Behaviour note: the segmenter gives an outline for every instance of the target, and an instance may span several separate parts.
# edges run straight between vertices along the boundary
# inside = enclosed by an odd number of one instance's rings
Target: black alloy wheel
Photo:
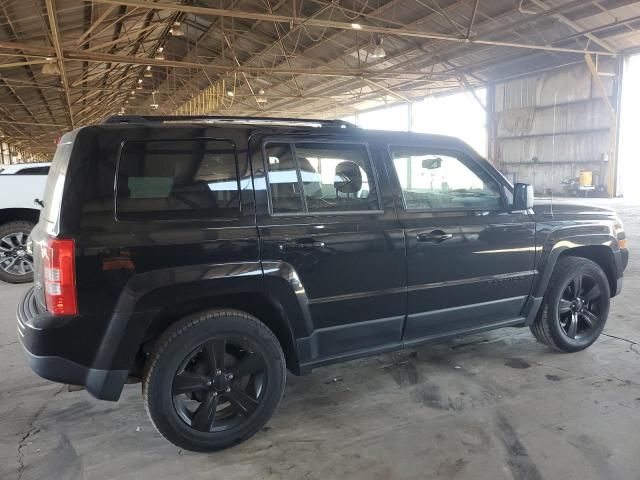
[[[268,381],[265,360],[259,352],[253,351],[247,341],[239,337],[218,336],[209,340],[186,358],[174,376],[172,387],[173,401],[177,413],[186,424],[199,431],[208,432],[222,431],[234,428],[243,422],[256,411],[262,399],[262,394]]]
[[[539,342],[564,352],[577,352],[590,346],[598,337],[604,328],[608,316],[610,300],[610,285],[607,276],[601,267],[593,261],[582,257],[563,256],[557,262],[546,291],[540,311],[530,329]]]
[[[188,316],[172,324],[155,342],[155,346],[146,363],[142,381],[143,397],[148,414],[155,427],[165,438],[179,447],[194,451],[214,451],[230,447],[247,439],[259,431],[275,411],[284,391],[286,372],[284,356],[278,340],[268,327],[253,316],[237,310],[212,310]]]
[[[600,315],[604,308],[603,301],[603,296],[598,283],[595,279],[588,275],[581,272],[575,275],[571,282],[566,286],[560,299],[557,311],[558,320],[562,330],[570,339],[578,339],[588,335],[595,328],[597,328],[601,321]]]

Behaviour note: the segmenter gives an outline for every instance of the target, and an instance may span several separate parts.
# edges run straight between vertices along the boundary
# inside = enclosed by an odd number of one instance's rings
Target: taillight
[[[75,268],[74,241],[70,239],[63,239],[49,238],[46,248],[46,255],[43,256],[44,270],[44,282],[47,310],[56,315],[74,315],[78,313],[77,308],[77,301],[75,279]]]

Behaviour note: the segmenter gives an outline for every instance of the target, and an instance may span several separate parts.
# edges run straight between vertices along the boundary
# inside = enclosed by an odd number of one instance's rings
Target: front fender
[[[533,297],[543,297],[559,257],[566,251],[580,247],[598,246],[608,248],[612,255],[612,261],[615,261],[615,252],[619,252],[617,237],[610,222],[589,222],[573,225],[555,227],[548,225],[544,226],[537,234],[545,239],[539,242],[539,255],[537,261],[537,269],[539,274],[532,291]]]

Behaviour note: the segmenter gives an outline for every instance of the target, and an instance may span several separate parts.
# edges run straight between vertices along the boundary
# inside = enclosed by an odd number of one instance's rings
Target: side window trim
[[[474,161],[472,157],[464,151],[449,147],[430,146],[407,143],[407,144],[391,143],[387,145],[387,153],[393,174],[393,178],[397,185],[400,191],[400,195],[403,210],[408,213],[447,212],[474,212],[501,211],[507,211],[507,204],[503,190],[504,184],[482,165]],[[448,208],[431,208],[427,207],[421,208],[408,208],[403,190],[393,160],[393,147],[416,148],[434,149],[435,154],[451,155],[459,161],[473,173],[477,173],[467,165],[471,162],[494,182],[500,196],[501,210],[494,210],[483,208],[460,208],[456,207]]]
[[[117,159],[115,167],[113,182],[113,219],[118,223],[132,223],[149,222],[174,223],[197,222],[216,222],[225,223],[236,222],[242,217],[242,181],[241,183],[238,149],[236,142],[228,138],[208,137],[182,138],[177,139],[173,138],[164,139],[143,139],[123,140],[118,147]],[[120,170],[123,149],[129,143],[157,142],[198,141],[198,140],[211,141],[227,142],[233,147],[235,164],[236,182],[238,197],[238,211],[236,216],[229,218],[215,218],[211,217],[203,218],[177,218],[165,219],[151,218],[144,220],[120,218],[118,214],[118,177]]]
[[[333,139],[329,140],[324,138],[294,139],[287,138],[280,140],[276,137],[270,137],[262,141],[261,149],[262,153],[266,186],[266,190],[268,201],[268,214],[272,217],[305,217],[328,216],[363,215],[379,215],[384,213],[382,200],[376,168],[371,153],[368,142],[337,139]],[[358,145],[364,147],[371,171],[373,182],[376,188],[376,198],[379,209],[374,210],[325,211],[319,211],[309,212],[307,206],[301,175],[301,171],[297,154],[295,149],[295,145],[305,143],[335,145],[337,144],[354,145]],[[273,201],[269,179],[269,164],[266,149],[269,144],[274,144],[289,145],[292,154],[295,158],[296,171],[303,209],[301,212],[274,212],[273,205]]]
[[[302,209],[302,213],[308,213],[308,205],[305,193],[304,186],[302,179],[302,175],[299,158],[297,152],[296,146],[294,142],[289,143],[291,153],[293,157],[294,163],[296,170],[296,175],[300,192],[301,203]]]
[[[293,143],[290,141],[284,140],[270,139],[262,142],[261,149],[263,163],[265,182],[268,204],[268,211],[270,216],[293,216],[304,215],[305,205],[304,193],[302,188],[301,175],[298,165],[298,161],[295,155]],[[303,210],[302,212],[293,212],[289,213],[285,212],[281,213],[274,213],[273,208],[273,196],[271,190],[271,185],[269,181],[269,157],[267,153],[267,148],[270,144],[287,145],[293,158],[296,169],[297,182],[300,201],[300,204]]]

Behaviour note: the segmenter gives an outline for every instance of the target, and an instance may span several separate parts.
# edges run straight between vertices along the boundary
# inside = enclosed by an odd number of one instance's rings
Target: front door
[[[406,235],[408,274],[408,314],[404,338],[409,343],[456,333],[468,332],[518,321],[531,287],[534,276],[535,238],[534,224],[526,212],[511,212],[506,209],[505,186],[472,152],[443,145],[410,142],[388,146],[389,171],[396,175],[392,180],[398,190],[399,216]]]
[[[384,178],[379,178],[366,141],[349,141],[326,137],[313,140],[290,137],[272,137],[251,140],[261,253],[268,288],[270,271],[285,271],[300,284],[295,287],[308,327],[297,344],[305,363],[317,363],[347,354],[356,355],[385,345],[400,344],[406,309],[406,265],[404,257],[404,237]]]

